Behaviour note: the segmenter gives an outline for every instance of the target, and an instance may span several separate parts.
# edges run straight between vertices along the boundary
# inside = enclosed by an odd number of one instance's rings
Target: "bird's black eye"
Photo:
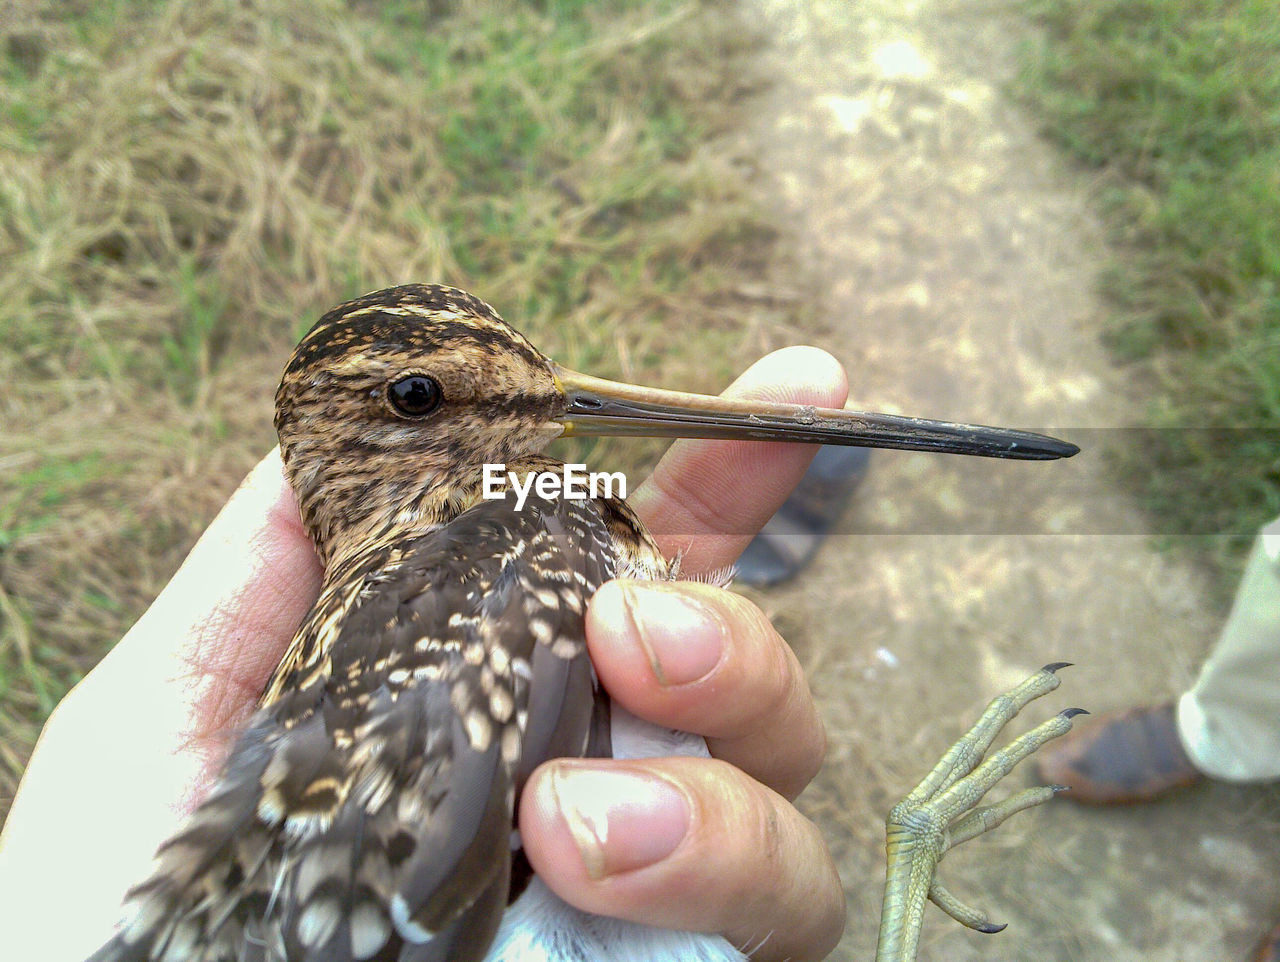
[[[407,417],[422,417],[430,413],[439,405],[441,398],[441,391],[437,381],[424,375],[410,375],[393,382],[388,388],[388,396],[396,411]]]

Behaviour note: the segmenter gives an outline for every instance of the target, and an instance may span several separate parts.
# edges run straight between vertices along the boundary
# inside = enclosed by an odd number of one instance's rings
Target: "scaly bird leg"
[[[1070,731],[1073,716],[1086,713],[1083,709],[1067,709],[983,760],[998,733],[1025,705],[1057,688],[1061,682],[1055,673],[1068,664],[1054,662],[992,702],[975,725],[949,749],[936,767],[890,813],[886,822],[888,867],[876,962],[911,962],[915,959],[926,898],[964,925],[987,934],[1001,931],[1006,925],[991,922],[985,914],[961,902],[933,878],[937,864],[950,848],[994,828],[1016,812],[1049,801],[1063,786],[1030,787],[994,805],[975,807],[985,794],[1017,765],[1046,742]]]

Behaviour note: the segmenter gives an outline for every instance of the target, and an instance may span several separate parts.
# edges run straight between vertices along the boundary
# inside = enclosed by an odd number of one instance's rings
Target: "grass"
[[[750,42],[726,7],[678,0],[526,3],[310,2],[278,0],[252,5],[176,0],[62,4],[20,0],[0,30],[0,374],[0,716],[0,811],[11,794],[44,715],[144,609],[242,475],[273,442],[269,408],[279,373],[296,337],[323,311],[346,297],[397,283],[433,280],[475,290],[563,363],[604,374],[712,390],[761,349],[787,318],[741,295],[773,256],[773,232],[756,217],[741,179],[713,145],[732,122],[749,69]],[[591,451],[598,463],[638,471],[657,450],[624,443]]]
[[[1081,162],[1096,170],[1106,221],[1118,254],[1105,279],[1115,316],[1109,331],[1110,346],[1152,386],[1151,422],[1162,429],[1127,467],[1165,530],[1247,535],[1280,510],[1280,229],[1280,24],[1268,0],[1209,3],[1195,0],[1033,0],[1028,5],[1045,29],[1045,39],[1028,60],[1022,89],[1042,111],[1049,134]],[[1229,587],[1247,538],[1234,538],[1216,561],[1221,582]]]

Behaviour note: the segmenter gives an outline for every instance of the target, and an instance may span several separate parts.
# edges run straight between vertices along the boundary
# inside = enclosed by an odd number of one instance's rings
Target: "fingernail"
[[[670,686],[687,684],[705,677],[718,665],[723,655],[726,627],[719,614],[710,607],[674,589],[654,584],[627,583],[623,590],[628,615],[638,641],[645,653],[660,684]]]
[[[674,851],[689,829],[690,812],[687,800],[673,785],[658,777],[625,770],[603,771],[562,762],[552,765],[549,781],[558,808],[581,855],[589,877],[594,879],[642,868],[662,860]]]

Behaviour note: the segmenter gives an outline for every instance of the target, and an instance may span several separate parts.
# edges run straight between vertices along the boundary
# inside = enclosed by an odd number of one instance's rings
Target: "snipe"
[[[540,453],[555,436],[596,434],[653,435],[864,445],[1020,459],[1069,458],[1074,445],[1025,432],[852,412],[748,403],[627,386],[571,372],[551,362],[477,297],[441,286],[405,286],[361,297],[326,314],[298,345],[277,392],[276,423],[287,473],[326,571],[322,593],[269,682],[215,787],[181,832],[159,849],[154,875],[130,892],[121,929],[92,960],[471,962],[488,956],[510,900],[527,880],[512,823],[515,801],[527,776],[546,758],[609,752],[609,708],[586,653],[583,613],[599,585],[616,576],[667,578],[675,573],[633,511],[618,497],[486,499],[482,465],[499,462],[515,473],[559,471],[560,464]],[[932,882],[933,867],[944,848],[1053,793],[1035,788],[993,808],[964,814],[1018,759],[1071,724],[1066,712],[978,767],[991,738],[1018,707],[1058,684],[1051,665],[1001,701],[890,819],[890,873],[882,945],[885,959],[910,959],[925,897],[976,928],[991,926]],[[670,960],[742,958],[719,936],[677,933],[664,942]],[[641,938],[638,926],[617,923],[616,939]],[[548,925],[573,925],[574,911],[563,907]],[[524,898],[555,898],[537,886]]]

